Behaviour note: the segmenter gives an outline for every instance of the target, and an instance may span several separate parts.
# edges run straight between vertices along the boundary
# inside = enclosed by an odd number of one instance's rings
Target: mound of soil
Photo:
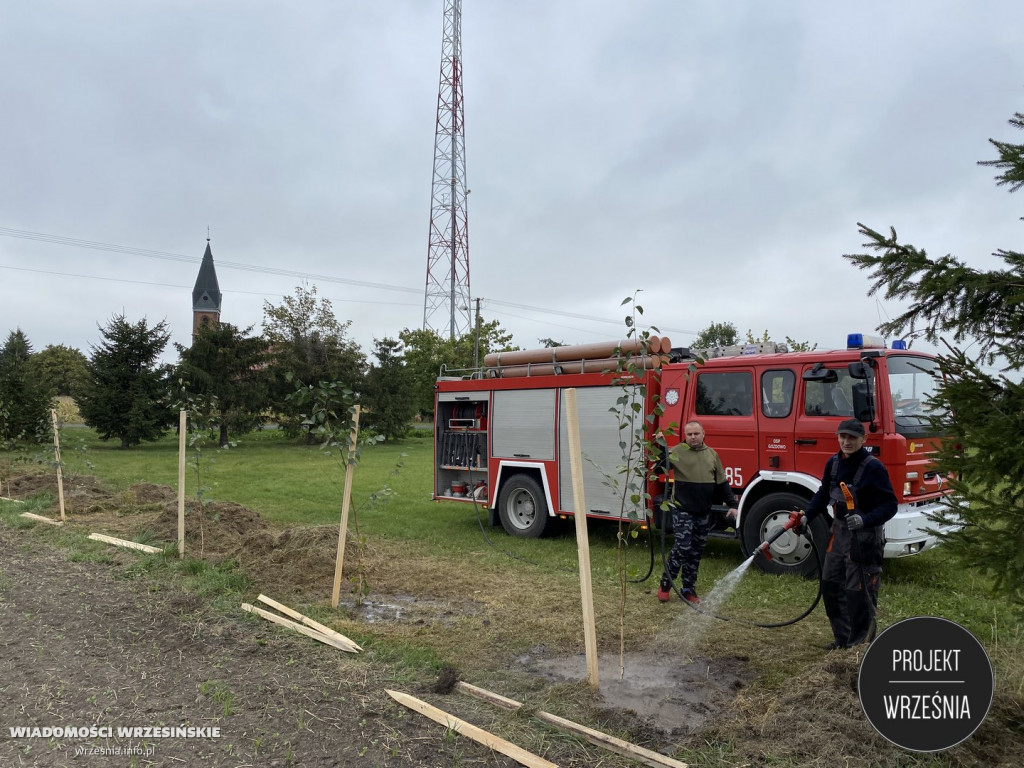
[[[213,502],[201,505],[195,501],[187,501],[185,505],[185,538],[187,550],[199,551],[204,556],[219,559],[234,558],[244,551],[245,538],[255,532],[265,532],[270,528],[258,513],[234,502]],[[161,512],[152,524],[154,535],[160,540],[177,541],[178,532],[178,509],[176,500],[164,504]]]

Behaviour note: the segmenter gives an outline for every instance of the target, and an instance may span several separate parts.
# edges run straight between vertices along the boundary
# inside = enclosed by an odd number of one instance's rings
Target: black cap
[[[857,419],[847,419],[842,421],[836,431],[837,434],[845,434],[860,437],[865,436],[865,430],[863,424]]]

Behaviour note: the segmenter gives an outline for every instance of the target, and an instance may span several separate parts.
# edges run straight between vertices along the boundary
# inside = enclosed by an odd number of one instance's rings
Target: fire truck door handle
[[[516,453],[512,455],[514,456],[512,457],[519,458],[530,458],[530,454],[524,454]]]
[[[808,438],[804,439],[797,438],[794,442],[798,445],[816,445],[817,439]]]

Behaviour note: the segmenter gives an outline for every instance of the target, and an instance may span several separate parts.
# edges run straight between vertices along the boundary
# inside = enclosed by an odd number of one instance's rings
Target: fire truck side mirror
[[[849,363],[848,368],[849,375],[853,378],[858,379],[867,379],[869,375],[867,368],[863,362],[858,361]]]

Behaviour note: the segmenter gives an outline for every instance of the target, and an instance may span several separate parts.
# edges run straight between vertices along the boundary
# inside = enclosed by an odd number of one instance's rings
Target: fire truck
[[[803,509],[817,488],[826,460],[837,451],[836,428],[843,419],[856,418],[865,424],[868,450],[885,464],[899,503],[897,515],[885,525],[885,557],[911,556],[936,546],[941,528],[936,516],[949,489],[931,463],[940,437],[929,429],[929,399],[939,375],[936,358],[865,334],[851,334],[844,349],[795,352],[772,342],[698,351],[672,347],[667,339],[558,347],[488,355],[479,370],[442,371],[435,388],[434,499],[483,506],[491,525],[500,524],[511,536],[540,537],[552,530],[555,522],[575,514],[566,422],[566,389],[576,389],[586,515],[590,518],[639,520],[643,525],[660,525],[663,505],[656,502],[671,493],[671,475],[661,471],[657,455],[644,458],[647,500],[632,505],[618,482],[608,482],[627,466],[627,447],[637,435],[675,445],[686,422],[697,419],[705,428],[707,444],[717,451],[740,503],[735,524],[716,509],[713,535],[736,538],[747,555],[781,529],[792,509]],[[763,569],[778,573],[815,573],[814,548],[806,536],[787,531],[771,545],[772,559],[757,558]],[[810,528],[818,554],[824,552],[830,522],[821,515]],[[623,405],[638,415],[628,429],[620,428]],[[626,371],[620,362],[625,354],[632,363]]]

